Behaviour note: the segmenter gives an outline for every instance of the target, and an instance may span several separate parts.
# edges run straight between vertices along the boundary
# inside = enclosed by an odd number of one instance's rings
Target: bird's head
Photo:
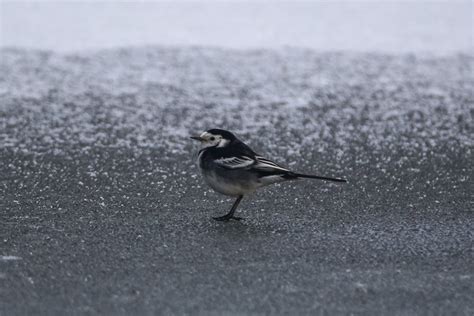
[[[203,147],[203,148],[210,147],[225,147],[237,138],[230,132],[225,130],[219,129],[211,129],[204,132],[198,136],[192,136],[191,138],[195,140],[200,141]]]

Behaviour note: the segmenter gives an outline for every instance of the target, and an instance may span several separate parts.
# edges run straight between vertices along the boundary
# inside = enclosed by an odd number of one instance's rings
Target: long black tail
[[[338,178],[333,178],[320,176],[303,174],[297,173],[292,173],[287,175],[292,178],[309,178],[323,180],[337,182],[347,182],[347,180]]]

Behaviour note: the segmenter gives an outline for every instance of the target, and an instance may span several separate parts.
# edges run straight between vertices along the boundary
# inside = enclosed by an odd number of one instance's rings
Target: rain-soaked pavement
[[[474,314],[474,269],[473,128],[474,105],[473,55],[446,56],[321,53],[300,49],[240,51],[197,48],[158,48],[147,47],[65,55],[14,49],[0,50],[0,315],[49,314],[195,314],[206,315],[303,314],[451,314]],[[198,148],[187,136],[214,127],[230,129],[261,153],[298,171],[348,178],[349,184],[303,181],[271,186],[244,200],[239,211],[242,222],[220,223],[210,217],[226,213],[233,201],[209,190],[203,183],[194,162]]]

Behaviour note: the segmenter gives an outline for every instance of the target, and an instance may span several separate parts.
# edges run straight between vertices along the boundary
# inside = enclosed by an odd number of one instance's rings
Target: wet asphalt
[[[146,49],[67,56],[35,51],[3,50],[5,78],[2,82],[0,176],[0,315],[297,315],[470,315],[474,314],[474,218],[472,144],[473,109],[472,80],[467,71],[474,63],[470,56],[433,57],[326,54],[304,51],[267,51],[245,52],[196,49]],[[225,223],[213,221],[211,217],[226,214],[233,201],[206,188],[194,162],[198,148],[186,136],[207,126],[231,129],[260,152],[298,171],[343,177],[350,181],[346,184],[307,180],[271,186],[243,199],[237,213],[246,219]],[[304,100],[290,109],[284,104],[296,98],[289,91],[298,91]],[[154,68],[161,67],[166,80],[153,83]],[[87,81],[88,76],[112,80],[101,85]],[[319,71],[324,78],[307,78],[312,71]],[[388,85],[374,88],[373,81],[386,81]],[[344,64],[354,64],[355,69],[342,69]],[[250,76],[239,79],[240,70]],[[220,73],[215,73],[224,65],[230,65]]]

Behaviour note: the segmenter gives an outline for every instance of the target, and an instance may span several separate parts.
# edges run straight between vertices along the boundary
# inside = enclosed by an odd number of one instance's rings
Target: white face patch
[[[223,147],[227,146],[230,142],[230,140],[222,138],[221,137],[219,144],[218,143],[217,147]]]
[[[223,139],[221,135],[217,135],[206,132],[205,132],[200,135],[200,136],[203,140],[202,142],[203,148],[212,147],[225,147],[230,141],[226,139]]]

